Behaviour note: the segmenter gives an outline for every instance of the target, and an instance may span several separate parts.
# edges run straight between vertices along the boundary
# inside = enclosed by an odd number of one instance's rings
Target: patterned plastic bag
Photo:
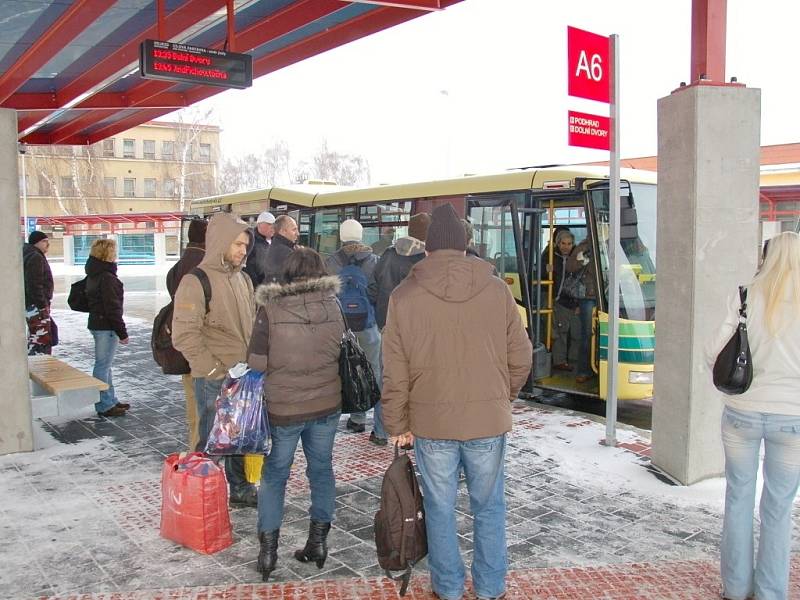
[[[207,454],[216,455],[269,454],[271,443],[266,412],[263,399],[264,374],[237,366],[230,371],[223,384],[216,402],[216,415],[205,450]]]

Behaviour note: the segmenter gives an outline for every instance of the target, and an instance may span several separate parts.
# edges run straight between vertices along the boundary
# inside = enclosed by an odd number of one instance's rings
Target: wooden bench
[[[31,384],[31,399],[33,418],[74,414],[99,401],[99,392],[108,389],[108,384],[87,374],[56,358],[49,355],[36,355],[28,357],[28,365]]]

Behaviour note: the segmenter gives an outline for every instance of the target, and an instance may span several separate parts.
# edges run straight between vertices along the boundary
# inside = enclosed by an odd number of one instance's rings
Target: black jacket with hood
[[[283,283],[283,277],[282,273],[285,262],[296,246],[296,243],[281,235],[276,233],[273,237],[270,245],[266,254],[266,258],[264,262],[264,275],[262,283]]]
[[[376,308],[376,320],[379,328],[383,329],[386,323],[389,299],[392,292],[406,277],[414,265],[425,258],[425,243],[413,237],[404,237],[398,239],[393,246],[387,249],[381,256],[371,277],[368,291],[370,299]]]
[[[204,244],[199,244],[194,242],[190,242],[185,249],[179,260],[169,270],[166,277],[166,284],[168,293],[173,301],[180,282],[184,276],[201,263],[205,255],[205,249]]]
[[[265,282],[266,273],[267,257],[271,242],[267,240],[256,228],[252,230],[253,238],[253,245],[247,258],[247,263],[244,269],[245,273],[251,278],[254,288]]]
[[[113,330],[121,341],[128,338],[128,334],[123,318],[123,302],[124,288],[123,284],[117,276],[117,263],[104,261],[90,255],[84,268],[87,275],[86,290],[89,306],[88,329],[95,331]]]
[[[43,309],[50,305],[53,295],[54,287],[52,273],[47,259],[44,253],[34,245],[25,243],[23,247],[23,263],[25,295],[25,308],[33,306]]]

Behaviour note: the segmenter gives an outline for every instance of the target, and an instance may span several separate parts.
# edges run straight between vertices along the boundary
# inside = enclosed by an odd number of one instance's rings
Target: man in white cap
[[[368,287],[379,258],[368,245],[363,244],[363,226],[354,219],[347,219],[341,223],[339,233],[341,248],[327,259],[326,267],[331,274],[338,275],[343,280],[339,297],[348,326],[355,334],[371,365],[379,386],[381,385],[381,335],[377,325],[375,308],[368,295]],[[369,439],[374,445],[387,445],[387,436],[383,428],[380,401],[374,409],[374,426]],[[366,413],[352,413],[346,425],[348,430],[356,433],[365,432]]]
[[[247,262],[244,270],[250,277],[253,283],[254,288],[263,283],[265,278],[266,256],[274,234],[274,225],[276,218],[271,212],[264,211],[258,216],[253,238],[254,242],[250,252],[247,258]]]

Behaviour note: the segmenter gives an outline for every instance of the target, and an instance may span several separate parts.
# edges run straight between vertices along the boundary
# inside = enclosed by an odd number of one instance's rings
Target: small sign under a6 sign
[[[568,92],[570,96],[584,98],[608,103],[610,99],[610,85],[609,38],[591,32],[568,26]]]
[[[603,150],[610,150],[610,121],[609,117],[573,111],[568,111],[568,145]]]

